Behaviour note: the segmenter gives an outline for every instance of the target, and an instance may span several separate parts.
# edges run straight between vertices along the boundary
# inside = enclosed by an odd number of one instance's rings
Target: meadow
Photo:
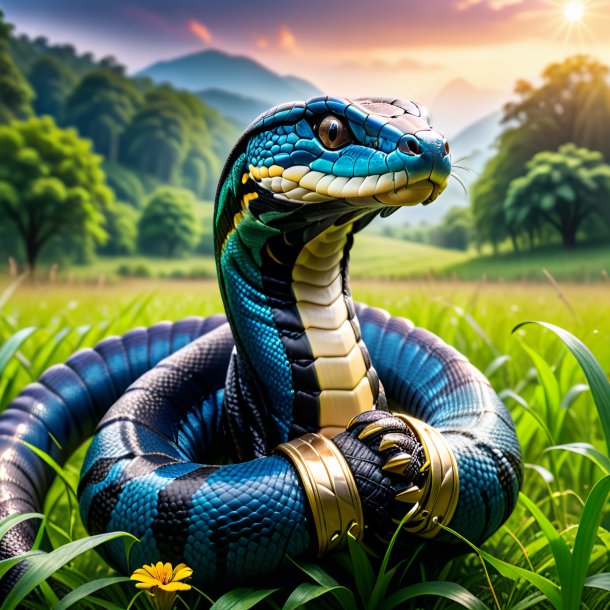
[[[355,280],[352,286],[355,299],[406,317],[437,334],[468,356],[488,377],[513,414],[526,463],[522,497],[511,519],[479,550],[447,561],[435,570],[418,560],[418,549],[407,554],[398,544],[382,558],[371,557],[356,543],[321,566],[301,561],[283,579],[236,592],[204,591],[216,604],[214,609],[261,607],[289,610],[307,603],[309,608],[465,608],[511,610],[550,608],[561,610],[610,608],[610,510],[606,499],[610,488],[610,387],[610,283],[602,277],[597,284],[571,283],[491,282]],[[172,281],[134,280],[99,286],[95,284],[15,284],[4,278],[0,295],[0,411],[20,389],[52,363],[65,360],[72,351],[133,327],[193,315],[208,315],[223,310],[215,281]],[[44,568],[33,559],[27,599],[10,598],[3,608],[84,608],[148,608],[148,601],[129,582],[113,573],[90,548],[102,541],[87,539],[70,495],[63,490],[77,485],[79,464],[83,456],[82,450],[62,469],[45,505]],[[514,328],[527,320],[540,320],[565,329],[589,348],[567,336],[562,337],[585,365],[584,370],[555,332],[536,325]],[[208,608],[212,601],[192,590],[184,596],[184,608]]]

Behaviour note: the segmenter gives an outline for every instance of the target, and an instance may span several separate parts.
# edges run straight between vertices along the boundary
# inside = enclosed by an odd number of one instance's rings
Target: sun
[[[583,17],[585,10],[585,6],[583,0],[569,0],[565,5],[563,11],[564,11],[564,15],[567,21],[572,23],[579,22]]]

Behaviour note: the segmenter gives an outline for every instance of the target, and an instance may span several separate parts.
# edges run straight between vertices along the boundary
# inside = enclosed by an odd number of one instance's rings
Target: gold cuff
[[[309,433],[278,446],[274,451],[284,454],[294,464],[302,481],[312,512],[318,540],[318,557],[323,555],[340,547],[346,543],[348,531],[357,539],[361,540],[364,529],[362,506],[354,478],[345,459],[335,444],[328,439],[318,434]]]
[[[409,532],[425,538],[431,538],[435,536],[441,531],[440,524],[448,524],[454,514],[458,499],[459,487],[459,478],[456,460],[449,446],[441,434],[431,426],[420,420],[401,413],[394,413],[395,416],[403,420],[412,430],[423,446],[426,460],[423,469],[427,469],[427,477],[421,492],[416,494],[407,489],[407,494],[411,495],[418,505],[404,527]]]

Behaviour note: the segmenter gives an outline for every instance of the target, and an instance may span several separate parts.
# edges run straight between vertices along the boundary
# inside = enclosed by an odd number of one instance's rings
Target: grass
[[[610,318],[610,286],[606,283],[591,284],[467,283],[429,280],[415,282],[353,281],[354,298],[410,318],[446,339],[486,372],[514,416],[526,464],[523,494],[512,517],[483,547],[461,557],[442,562],[434,573],[413,554],[404,555],[398,545],[380,560],[370,556],[356,544],[320,565],[300,562],[283,580],[261,583],[262,588],[229,592],[216,601],[215,609],[260,607],[292,609],[307,603],[307,608],[465,608],[519,610],[531,607],[567,610],[608,608],[610,545],[608,500],[610,463],[604,426],[609,426]],[[61,285],[54,286],[23,284],[0,301],[0,396],[0,411],[17,391],[52,362],[61,361],[81,345],[91,345],[104,336],[165,319],[174,320],[192,314],[207,315],[222,310],[215,281],[160,282],[139,280],[109,286]],[[25,608],[52,608],[57,598],[88,585],[96,591],[77,607],[126,608],[135,594],[132,584],[107,579],[117,578],[91,550],[64,563],[55,559],[76,540],[88,540],[76,513],[62,498],[65,484],[76,485],[82,450],[63,470],[65,481],[56,481],[45,506],[47,536],[55,549],[51,564],[58,569],[45,585],[38,582],[48,571],[38,571],[37,585]],[[552,329],[529,324],[511,332],[519,323],[536,318],[566,329],[583,341],[590,351],[566,334],[562,338],[584,364],[584,370]],[[196,595],[184,598],[189,607],[208,608],[205,599]],[[148,601],[141,595],[131,607],[145,609]]]

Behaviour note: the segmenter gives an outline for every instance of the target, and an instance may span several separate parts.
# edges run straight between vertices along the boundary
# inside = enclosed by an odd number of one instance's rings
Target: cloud
[[[299,54],[300,50],[297,44],[296,38],[294,34],[290,28],[286,25],[280,25],[278,28],[278,41],[280,48],[293,54]]]
[[[256,46],[261,49],[268,49],[270,46],[270,42],[268,38],[262,35],[254,33],[253,35],[255,42]]]
[[[123,13],[150,29],[164,32],[172,34],[176,34],[178,29],[163,16],[149,9],[133,4],[128,4],[123,7]]]
[[[212,41],[212,36],[209,30],[206,25],[196,19],[193,18],[189,20],[188,25],[189,30],[205,43],[210,45]]]

